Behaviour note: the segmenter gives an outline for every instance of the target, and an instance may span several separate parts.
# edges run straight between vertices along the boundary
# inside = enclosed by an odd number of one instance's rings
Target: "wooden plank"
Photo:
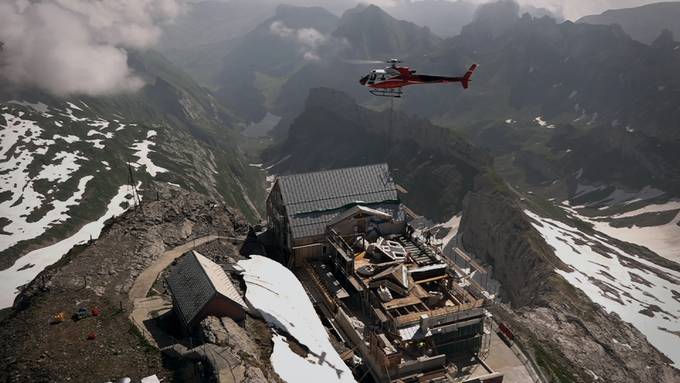
[[[448,278],[450,276],[446,275],[443,275],[439,276],[427,279],[416,281],[417,284],[422,284],[430,282]]]
[[[414,305],[421,303],[420,299],[414,296],[410,296],[404,298],[394,299],[390,301],[383,304],[383,305],[386,310],[390,310],[391,309],[405,306]]]
[[[427,312],[417,312],[419,313],[415,313],[399,316],[395,318],[395,323],[397,328],[399,328],[405,326],[405,325],[419,322],[422,314],[430,314]]]
[[[486,270],[480,265],[475,261],[472,259],[459,248],[455,247],[454,250],[457,254],[458,255],[465,260],[468,264],[481,273],[486,273]]]

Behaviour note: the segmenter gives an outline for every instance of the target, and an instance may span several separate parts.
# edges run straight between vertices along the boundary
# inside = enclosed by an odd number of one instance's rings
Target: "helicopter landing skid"
[[[402,88],[393,88],[391,89],[373,89],[369,90],[370,93],[375,96],[385,97],[400,98],[401,98],[403,93],[401,89]]]

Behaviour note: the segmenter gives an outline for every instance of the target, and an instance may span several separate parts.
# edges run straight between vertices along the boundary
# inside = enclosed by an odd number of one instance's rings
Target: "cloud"
[[[330,42],[330,38],[313,28],[305,28],[295,29],[287,27],[282,21],[273,21],[269,28],[271,33],[281,38],[292,42],[298,45],[301,53],[304,59],[310,61],[318,61],[320,58],[318,52],[318,50],[326,45]]]
[[[36,87],[59,96],[66,96],[74,94],[97,95],[136,91],[143,86],[143,81],[127,66],[127,49],[146,49],[157,42],[161,34],[160,26],[178,15],[180,8],[176,0],[45,0],[36,2],[25,0],[3,0],[0,4],[0,40],[5,44],[0,55],[0,76],[16,84]]]
[[[327,39],[328,38],[315,29],[310,28],[297,29],[297,39],[300,43],[313,49],[315,49],[326,43]]]
[[[304,60],[311,61],[319,61],[320,59],[320,57],[315,53],[311,51],[306,51],[308,52],[304,52],[303,56]]]

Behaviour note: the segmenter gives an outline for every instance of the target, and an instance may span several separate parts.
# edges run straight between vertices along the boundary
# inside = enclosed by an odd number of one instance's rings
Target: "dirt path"
[[[203,244],[220,239],[242,241],[246,238],[227,237],[214,235],[209,235],[203,237],[197,238],[191,241],[167,251],[163,253],[161,257],[154,262],[137,277],[129,292],[129,300],[132,302],[139,298],[145,298],[161,271],[167,268],[174,260],[188,251]]]

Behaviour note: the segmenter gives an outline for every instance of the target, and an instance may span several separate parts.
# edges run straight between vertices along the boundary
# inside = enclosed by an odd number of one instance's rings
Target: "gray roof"
[[[358,204],[384,209],[397,218],[399,202],[396,186],[389,173],[388,164],[379,164],[291,175],[279,177],[278,182],[291,227],[292,235],[294,239],[323,234],[327,223],[340,212],[343,208]]]
[[[289,217],[291,224],[291,229],[293,238],[301,238],[320,235],[324,234],[326,227],[337,215],[343,213],[342,209],[323,212],[316,212],[305,214],[299,214],[293,217]],[[401,208],[401,204],[397,203],[386,202],[384,203],[371,205],[372,208],[382,211],[391,215],[395,221],[404,221],[405,217],[403,210]]]
[[[180,258],[177,265],[173,269],[167,278],[168,286],[173,296],[178,310],[185,324],[190,324],[196,316],[211,299],[218,294],[243,307],[247,306],[227,275],[221,267],[196,251],[190,251]]]

